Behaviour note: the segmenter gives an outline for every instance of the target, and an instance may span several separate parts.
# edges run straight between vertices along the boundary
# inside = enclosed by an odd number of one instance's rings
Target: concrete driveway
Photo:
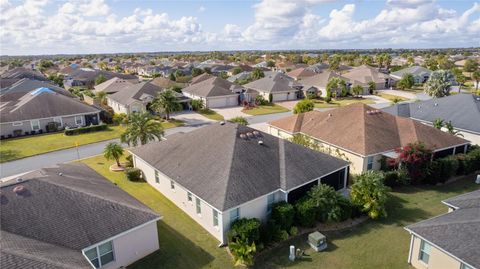
[[[276,104],[286,108],[290,110],[294,110],[293,109],[298,102],[302,100],[290,100],[292,101],[288,101],[276,102],[274,103]]]
[[[210,124],[214,121],[203,116],[202,115],[192,111],[180,111],[182,112],[178,112],[171,115],[172,118],[183,121],[185,125],[192,126],[198,126],[206,124]]]
[[[252,116],[242,112],[243,108],[244,107],[238,106],[237,107],[219,108],[211,109],[213,110],[224,117],[224,119],[228,120],[229,119],[241,116],[246,118]]]

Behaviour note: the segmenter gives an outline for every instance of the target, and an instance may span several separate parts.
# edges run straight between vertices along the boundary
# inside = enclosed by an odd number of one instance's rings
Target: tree
[[[442,70],[438,70],[433,72],[425,84],[424,89],[425,93],[433,97],[441,97],[450,95],[451,86],[454,80],[454,77],[451,71]]]
[[[62,87],[64,86],[63,82],[64,78],[64,75],[62,74],[58,74],[56,75],[52,74],[48,76],[48,80],[52,81],[53,82],[60,87]]]
[[[250,77],[254,80],[256,80],[264,77],[265,76],[263,71],[261,69],[257,68],[255,68],[250,75]]]
[[[386,208],[386,203],[388,199],[388,194],[389,188],[385,186],[383,182],[384,178],[383,173],[378,171],[368,171],[358,176],[351,188],[351,199],[353,203],[361,207],[363,212],[366,212],[370,218],[374,219],[387,216]]]
[[[468,59],[465,61],[464,68],[463,66],[464,71],[469,72],[473,72],[477,71],[479,66],[478,62],[472,59]]]
[[[480,71],[476,71],[472,73],[472,78],[476,83],[476,85],[475,88],[477,92],[479,87],[480,81]]]
[[[235,266],[242,265],[246,265],[248,266],[253,264],[253,255],[256,251],[256,247],[254,241],[250,246],[248,243],[244,242],[232,242],[228,244],[228,246],[233,255],[235,262]]]
[[[405,167],[407,170],[410,178],[414,184],[422,183],[424,181],[428,171],[428,165],[431,160],[432,155],[432,151],[428,148],[421,142],[416,142],[414,143],[410,143],[403,147],[398,148],[394,151],[398,154],[398,157],[393,160],[393,165],[399,167]]]
[[[169,78],[170,80],[175,81],[176,81],[176,78],[174,73],[170,73]]]
[[[121,140],[123,143],[127,143],[132,146],[137,146],[139,141],[142,146],[146,144],[150,141],[159,140],[163,137],[164,131],[161,123],[153,119],[151,115],[147,111],[142,113],[132,113],[128,116],[127,121],[127,128],[121,136]]]
[[[352,93],[356,96],[361,95],[363,92],[363,87],[359,85],[356,85],[352,87]]]
[[[199,99],[193,99],[191,102],[192,109],[195,111],[197,111],[203,109],[204,105],[203,100]]]
[[[406,73],[404,74],[403,74],[401,79],[398,81],[397,86],[398,88],[403,90],[405,89],[409,89],[413,87],[415,83],[414,76],[410,73]]]
[[[375,82],[371,81],[369,81],[368,84],[368,89],[370,94],[373,94],[376,89],[376,85]]]
[[[204,73],[204,71],[202,69],[198,68],[193,68],[192,71],[192,76],[195,77]]]
[[[341,61],[341,57],[340,56],[336,54],[329,58],[329,69],[334,71],[339,69]]]
[[[459,131],[455,130],[453,125],[451,121],[450,121],[446,123],[445,122],[445,127],[446,127],[448,132],[453,135],[463,137],[464,135]]]
[[[242,69],[239,67],[235,67],[232,72],[233,75],[236,75],[242,72]]]
[[[441,128],[442,128],[444,124],[444,120],[443,120],[439,118],[438,118],[434,120],[433,123],[433,127],[437,129],[441,130]]]
[[[96,93],[96,96],[102,105],[106,105],[107,103],[107,96],[106,92],[102,91],[100,91]]]
[[[152,106],[157,112],[166,114],[166,119],[169,120],[170,118],[170,113],[181,110],[182,107],[180,103],[179,103],[174,91],[170,90],[166,89],[168,90],[161,91],[153,101]]]
[[[108,79],[102,74],[101,74],[97,76],[95,80],[95,84],[98,85],[106,81]]]
[[[296,114],[308,112],[313,110],[315,106],[315,105],[314,101],[307,99],[306,99],[299,101],[295,106],[292,113]]]
[[[245,126],[249,124],[247,119],[244,117],[239,116],[237,117],[232,118],[229,120],[228,121],[232,123],[236,123],[241,125],[245,125]]]
[[[321,221],[327,221],[325,220],[334,221],[340,221],[342,209],[337,201],[341,199],[341,194],[336,192],[334,188],[328,185],[324,184],[320,184],[313,187],[308,191],[308,195],[316,204],[317,210],[318,210],[317,214]]]
[[[346,83],[345,81],[337,77],[332,77],[328,82],[326,88],[327,93],[327,97],[329,97],[329,92],[331,97],[332,92],[335,93],[335,98],[338,93],[340,91],[341,95],[340,93],[341,96],[346,96],[347,92],[347,88]]]
[[[275,62],[271,60],[270,60],[268,61],[267,62],[267,67],[271,68],[275,67]]]
[[[104,155],[105,159],[110,160],[115,160],[118,167],[122,166],[121,165],[119,161],[119,160],[124,153],[124,151],[121,145],[115,142],[109,142],[105,147],[104,151]]]
[[[386,53],[385,53],[383,57],[383,62],[385,66],[387,69],[390,68],[391,62],[392,62],[392,58],[390,54]]]

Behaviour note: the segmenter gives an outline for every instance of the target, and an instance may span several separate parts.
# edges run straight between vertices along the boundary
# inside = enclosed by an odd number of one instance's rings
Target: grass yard
[[[255,268],[338,268],[361,269],[379,268],[400,269],[413,268],[408,265],[407,261],[410,239],[408,232],[404,230],[404,226],[447,212],[447,207],[441,203],[441,200],[467,192],[472,191],[479,188],[473,182],[473,175],[449,185],[430,187],[407,187],[391,193],[391,198],[388,205],[388,218],[380,221],[368,221],[358,227],[341,232],[327,233],[328,247],[326,251],[318,253],[313,252],[306,244],[306,236],[286,243],[267,254],[265,259],[256,262]],[[292,244],[303,249],[307,249],[306,256],[302,260],[292,263],[288,260],[289,246]]]
[[[393,102],[396,100],[399,102],[407,101],[410,100],[410,99],[398,96],[385,93],[377,93],[379,94],[375,94],[378,96]]]
[[[63,132],[51,134],[45,134],[5,140],[0,141],[1,148],[0,151],[0,163],[45,153],[53,151],[75,147],[75,143],[82,145],[118,138],[125,129],[123,126],[110,126],[107,130],[98,132],[82,134],[73,136],[65,136]]]
[[[145,182],[131,182],[126,179],[123,173],[119,172],[111,172],[107,169],[113,162],[107,161],[101,155],[80,161],[86,164],[149,207],[163,216],[162,220],[158,222],[158,233],[160,245],[160,250],[141,260],[128,267],[131,268],[233,268],[233,263],[225,248],[218,248],[218,241],[188,216],[159,192]]]
[[[204,116],[209,119],[217,121],[221,121],[224,120],[224,117],[216,112],[210,109],[203,109],[196,112],[200,114],[203,116]]]
[[[333,100],[329,103],[319,100],[315,100],[315,107],[318,108],[332,108],[349,105],[355,103],[373,104],[376,103],[372,100],[364,98],[360,98],[346,97],[348,98],[335,99],[331,99]]]
[[[162,121],[161,124],[164,129],[168,129],[176,127],[184,126],[184,123],[182,121],[173,119],[171,117],[169,121]]]
[[[261,115],[286,112],[290,111],[286,108],[282,106],[275,104],[270,104],[268,105],[261,105],[257,107],[250,109],[245,109],[241,111],[244,112],[244,113],[255,116],[257,115]]]

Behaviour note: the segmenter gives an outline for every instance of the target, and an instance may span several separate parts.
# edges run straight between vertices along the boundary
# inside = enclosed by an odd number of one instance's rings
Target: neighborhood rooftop
[[[347,162],[333,157],[275,137],[241,125],[227,123],[223,125],[218,124],[205,127],[188,133],[171,136],[165,141],[150,144],[130,150],[134,154],[189,190],[195,195],[202,198],[209,204],[222,211],[235,207],[241,204],[279,189],[287,191],[347,166]]]

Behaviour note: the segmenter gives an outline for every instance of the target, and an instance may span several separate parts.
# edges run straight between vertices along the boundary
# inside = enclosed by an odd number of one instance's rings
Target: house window
[[[230,211],[230,223],[232,223],[238,219],[240,218],[240,210],[241,209],[237,208]]]
[[[373,156],[369,156],[367,160],[367,170],[372,170],[373,168],[373,162],[374,158]]]
[[[460,269],[473,269],[473,268],[467,265],[462,263]]]
[[[158,183],[159,183],[159,179],[160,181],[159,176],[159,172],[155,170],[155,182]]]
[[[199,198],[196,198],[196,213],[199,215],[201,215],[201,202]]]
[[[112,241],[109,241],[85,251],[85,254],[93,265],[96,267],[94,268],[99,268],[113,261],[114,261],[114,259],[113,246]]]
[[[272,207],[274,203],[275,199],[275,195],[274,193],[267,195],[267,213],[271,213]]]
[[[214,227],[218,227],[218,213],[215,209],[211,209],[213,210],[213,225]]]
[[[172,190],[175,190],[175,185],[174,181],[171,180],[171,185],[170,185]]]
[[[31,123],[32,130],[34,130],[35,131],[40,129],[40,125],[39,120],[32,120]]]
[[[75,124],[78,125],[82,125],[83,123],[83,117],[81,116],[75,116]]]
[[[16,126],[22,126],[23,124],[23,122],[13,122],[13,124],[11,125]]]
[[[429,260],[430,253],[431,247],[428,243],[422,240],[421,243],[419,255],[419,260],[420,260],[426,264],[428,264]]]
[[[192,194],[193,193],[188,192],[187,195],[187,199],[190,203],[191,202],[193,201]]]
[[[60,117],[57,117],[53,118],[53,121],[59,124],[59,126],[62,126],[62,121]]]

